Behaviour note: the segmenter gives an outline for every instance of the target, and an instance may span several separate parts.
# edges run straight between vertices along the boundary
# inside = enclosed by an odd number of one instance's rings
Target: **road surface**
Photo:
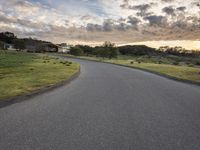
[[[69,84],[32,98],[29,100],[14,104],[0,109],[0,149],[3,150],[200,150],[200,87],[175,81],[146,72],[114,65],[81,60],[75,60],[81,63],[81,75]]]

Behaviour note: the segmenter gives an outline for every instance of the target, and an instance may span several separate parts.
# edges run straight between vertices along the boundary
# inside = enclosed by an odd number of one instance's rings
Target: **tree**
[[[9,32],[4,32],[0,33],[0,41],[2,41],[9,44],[12,44],[13,40],[17,38],[13,33]]]
[[[18,50],[21,50],[25,49],[25,42],[23,40],[19,39],[16,39],[12,42],[14,43],[14,47]]]
[[[119,52],[117,48],[116,47],[112,47],[110,50],[109,56],[110,60],[112,58],[116,58],[118,56]]]
[[[89,55],[94,55],[94,48],[87,45],[77,45],[78,47],[82,49],[84,54],[88,56]]]
[[[44,53],[45,51],[45,45],[43,44],[38,44],[36,47],[35,52],[38,53]]]
[[[148,55],[152,55],[158,53],[156,50],[156,49],[149,47],[145,45],[125,45],[127,46],[123,46],[119,47],[119,52],[123,55],[128,55],[137,56]]]
[[[112,43],[108,41],[106,41],[103,45],[104,50],[105,48],[104,52],[107,57],[111,59],[112,58],[114,58],[118,56],[118,52],[119,53],[117,48],[114,43]]]
[[[95,52],[96,50],[96,56],[99,57],[104,57],[102,58],[106,57],[109,57],[109,52],[106,48],[102,47],[96,47],[95,50],[96,48]]]
[[[83,51],[80,47],[76,46],[75,47],[71,47],[70,50],[70,54],[77,56],[79,56],[83,55]]]

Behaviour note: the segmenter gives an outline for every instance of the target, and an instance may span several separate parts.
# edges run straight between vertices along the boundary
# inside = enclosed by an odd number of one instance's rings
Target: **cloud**
[[[166,18],[162,16],[152,15],[150,16],[148,16],[143,19],[150,21],[149,22],[150,26],[155,26],[153,25],[162,26],[166,24]]]
[[[174,0],[160,0],[163,2],[170,3],[176,1]]]
[[[153,0],[143,0],[139,1],[133,0],[79,0],[75,1],[69,0],[59,0],[55,1],[43,0],[42,1],[36,0],[0,0],[0,31],[4,31],[8,30],[15,33],[21,37],[27,37],[31,36],[39,39],[50,40],[54,42],[84,41],[87,42],[101,42],[107,40],[115,42],[122,42],[124,43],[129,42],[162,39],[160,40],[179,39],[199,39],[200,31],[200,5],[199,0],[184,1],[180,0],[163,0],[159,1]]]
[[[148,12],[149,10],[150,8],[151,10],[152,5],[156,4],[154,3],[147,4],[133,5],[129,5],[127,2],[127,1],[124,2],[126,3],[120,6],[125,9],[137,10],[139,12],[135,13],[138,15],[136,16],[141,16],[142,17],[147,16],[152,14],[152,12]]]
[[[109,19],[105,19],[107,20],[104,20],[103,24],[101,25],[89,23],[87,24],[86,29],[89,31],[103,31],[107,32],[112,31],[114,27],[114,23],[113,20]]]
[[[188,9],[184,6],[180,6],[182,7],[178,7],[176,10],[183,12],[185,12],[186,9]]]
[[[176,15],[175,10],[172,6],[167,6],[169,7],[165,7],[161,10],[168,15],[175,16]]]
[[[139,25],[137,24],[141,22],[140,19],[137,18],[132,16],[128,16],[128,21],[127,22],[134,26],[135,26]]]

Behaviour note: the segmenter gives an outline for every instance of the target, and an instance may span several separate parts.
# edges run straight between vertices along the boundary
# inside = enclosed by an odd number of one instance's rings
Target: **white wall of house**
[[[70,51],[70,47],[68,46],[64,46],[66,47],[59,47],[58,51],[64,53],[66,53]]]
[[[16,50],[12,44],[4,44],[4,48],[8,49],[9,50]]]

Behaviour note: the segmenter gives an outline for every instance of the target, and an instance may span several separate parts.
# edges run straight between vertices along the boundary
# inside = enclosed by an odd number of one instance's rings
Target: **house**
[[[4,49],[11,50],[15,50],[14,45],[12,44],[4,43]]]
[[[58,52],[64,53],[68,53],[70,50],[71,46],[66,44],[67,43],[62,43],[57,45],[58,47]]]
[[[45,43],[43,44],[45,52],[58,52],[58,46],[54,44],[50,43]]]

